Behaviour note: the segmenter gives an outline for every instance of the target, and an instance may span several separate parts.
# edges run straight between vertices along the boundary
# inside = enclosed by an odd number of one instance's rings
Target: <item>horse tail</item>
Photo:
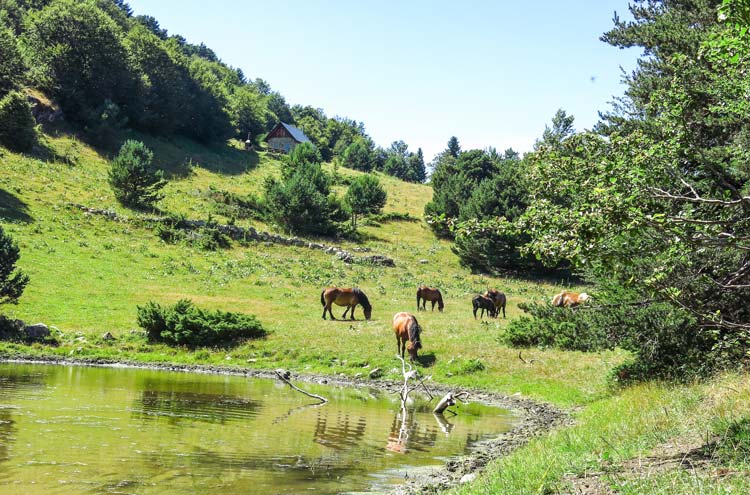
[[[412,317],[412,323],[411,321],[408,327],[408,331],[409,339],[412,344],[413,349],[417,350],[422,348],[421,340],[420,338],[421,328],[416,318]]]
[[[321,301],[322,306],[325,306],[326,304],[324,294],[325,294],[325,290],[324,289],[321,293],[320,299]]]

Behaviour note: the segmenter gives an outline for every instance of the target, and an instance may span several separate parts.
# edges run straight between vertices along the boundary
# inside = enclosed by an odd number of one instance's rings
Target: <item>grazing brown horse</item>
[[[552,305],[556,307],[575,307],[586,302],[590,297],[587,293],[579,293],[568,291],[563,291],[555,295],[552,299]]]
[[[499,310],[502,309],[503,314],[503,318],[506,318],[506,307],[507,299],[505,294],[493,288],[494,289],[489,289],[485,292],[484,296],[489,298],[493,300],[496,308],[496,317],[499,313]]]
[[[432,311],[434,311],[435,305],[437,302],[439,311],[443,312],[444,306],[442,295],[439,289],[427,287],[428,286],[420,286],[417,290],[417,311],[421,310],[426,310],[426,302],[429,301],[432,303]],[[420,300],[422,302],[422,306],[420,309]]]
[[[407,312],[400,312],[394,315],[393,322],[393,327],[397,341],[397,352],[404,358],[404,351],[407,350],[410,356],[410,361],[416,361],[418,350],[422,348],[421,337],[420,339],[421,328],[414,316]]]
[[[345,318],[347,313],[351,310],[350,319],[355,320],[354,311],[357,304],[361,304],[363,309],[365,318],[370,321],[371,315],[372,307],[365,293],[358,288],[345,288],[329,287],[322,292],[320,300],[324,308],[322,317],[326,320],[326,312],[330,313],[331,319],[335,320],[331,307],[334,303],[339,306],[348,306],[341,318]]]
[[[497,311],[494,300],[491,299],[482,295],[477,295],[472,299],[473,313],[476,320],[476,312],[481,308],[480,319],[483,318],[485,310],[486,310],[490,317],[496,317]]]

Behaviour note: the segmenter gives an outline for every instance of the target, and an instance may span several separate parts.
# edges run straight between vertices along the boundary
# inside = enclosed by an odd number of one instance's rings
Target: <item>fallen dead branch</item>
[[[536,360],[535,359],[527,360],[522,357],[522,351],[519,351],[518,357],[524,364],[533,365]]]
[[[463,391],[458,393],[450,392],[443,397],[438,403],[432,413],[439,414],[443,414],[447,409],[449,407],[457,404],[457,401],[465,404],[469,403],[466,400],[469,396],[468,392]],[[453,411],[447,410],[455,415],[457,414]]]
[[[310,393],[299,388],[293,384],[289,381],[290,373],[284,370],[279,369],[274,371],[278,378],[288,385],[293,389],[305,395],[318,400],[322,403],[327,403],[328,399],[322,396],[315,394]]]

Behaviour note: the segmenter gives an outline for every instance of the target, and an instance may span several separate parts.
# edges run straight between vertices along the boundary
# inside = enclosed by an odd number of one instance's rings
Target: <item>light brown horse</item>
[[[328,312],[332,320],[336,319],[332,312],[331,307],[334,303],[339,306],[346,306],[347,308],[341,318],[345,318],[347,313],[351,310],[350,317],[351,321],[355,319],[354,314],[355,307],[360,303],[363,309],[365,318],[369,321],[371,317],[372,307],[365,293],[358,288],[344,288],[330,287],[321,292],[320,301],[324,308],[322,317],[326,320],[326,312]]]
[[[498,315],[501,308],[503,313],[503,318],[506,318],[506,307],[507,299],[505,294],[493,288],[494,289],[489,289],[485,292],[484,296],[492,299],[495,305],[496,311],[496,316]]]
[[[442,295],[439,289],[427,287],[428,286],[420,286],[417,290],[416,297],[417,295],[417,311],[421,310],[426,310],[426,302],[429,301],[432,303],[432,311],[434,311],[436,302],[437,303],[439,312],[443,312],[444,306]],[[422,302],[422,306],[420,309],[420,300]]]
[[[568,291],[562,291],[554,296],[551,301],[553,306],[558,307],[575,307],[586,302],[590,297],[587,293],[579,293]]]
[[[393,327],[397,342],[397,351],[403,359],[405,350],[407,350],[410,356],[410,361],[416,361],[418,350],[422,348],[421,337],[420,339],[421,328],[414,316],[407,312],[399,312],[394,315],[393,322]]]

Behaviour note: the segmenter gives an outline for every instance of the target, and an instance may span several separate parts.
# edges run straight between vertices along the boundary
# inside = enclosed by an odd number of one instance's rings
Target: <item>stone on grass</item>
[[[42,323],[37,323],[37,324],[25,326],[23,330],[26,338],[30,340],[42,340],[45,338],[50,336],[50,331],[48,326]]]

